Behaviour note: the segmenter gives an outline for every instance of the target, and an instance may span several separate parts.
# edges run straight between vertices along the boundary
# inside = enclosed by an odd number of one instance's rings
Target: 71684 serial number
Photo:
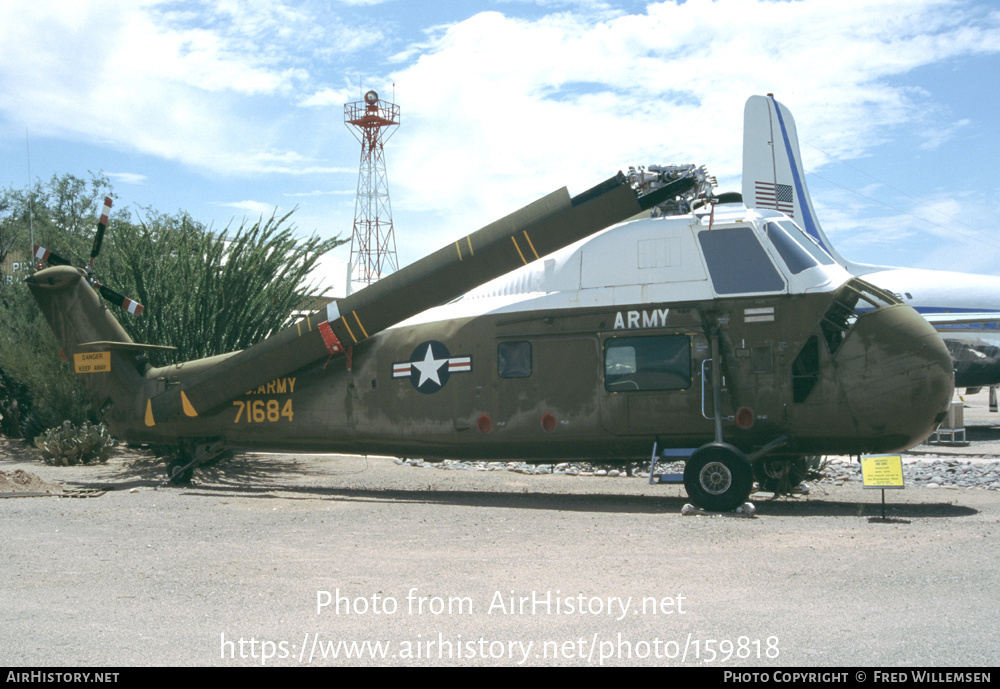
[[[292,422],[294,415],[291,399],[286,400],[283,405],[278,399],[256,399],[249,401],[235,400],[232,405],[237,407],[234,423],[273,423],[285,420]]]

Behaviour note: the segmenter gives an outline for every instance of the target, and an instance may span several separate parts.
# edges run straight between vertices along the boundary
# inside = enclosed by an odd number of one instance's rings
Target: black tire
[[[796,457],[768,457],[760,459],[753,467],[754,475],[762,490],[777,493],[786,494],[805,480],[809,470],[807,457],[802,456]]]
[[[710,443],[698,449],[686,463],[684,473],[684,484],[688,495],[694,504],[710,511],[731,511],[742,505],[748,498],[753,486],[753,470],[745,456],[739,449],[724,443]]]
[[[193,477],[194,469],[193,467],[184,468],[190,463],[190,459],[183,456],[173,460],[167,465],[167,475],[170,483],[176,485],[185,485],[190,483]]]

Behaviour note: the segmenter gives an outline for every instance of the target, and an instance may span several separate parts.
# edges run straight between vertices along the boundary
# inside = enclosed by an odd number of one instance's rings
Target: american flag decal
[[[755,195],[758,207],[773,209],[786,214],[794,218],[794,207],[793,190],[792,186],[757,181],[755,184]]]

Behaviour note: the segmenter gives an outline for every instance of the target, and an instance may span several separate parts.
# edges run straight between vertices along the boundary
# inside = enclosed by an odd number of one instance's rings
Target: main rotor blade
[[[296,324],[188,379],[151,399],[147,423],[171,420],[182,413],[195,417],[265,383],[321,360],[330,357],[413,315],[457,297],[479,285],[636,214],[692,187],[695,181],[683,178],[641,198],[630,188],[622,173],[571,199],[565,187],[449,245],[359,291]]]
[[[106,196],[104,200],[104,205],[100,219],[99,218],[98,228],[91,254],[91,264],[94,260],[99,254],[107,226],[112,205],[112,200],[110,196]]]

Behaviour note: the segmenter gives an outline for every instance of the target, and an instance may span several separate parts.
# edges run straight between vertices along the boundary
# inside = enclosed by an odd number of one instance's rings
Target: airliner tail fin
[[[743,200],[748,207],[778,210],[789,216],[822,246],[839,264],[846,266],[850,264],[836,250],[825,235],[815,213],[807,187],[794,119],[786,107],[770,96],[750,96],[745,106],[744,121],[743,174]]]

